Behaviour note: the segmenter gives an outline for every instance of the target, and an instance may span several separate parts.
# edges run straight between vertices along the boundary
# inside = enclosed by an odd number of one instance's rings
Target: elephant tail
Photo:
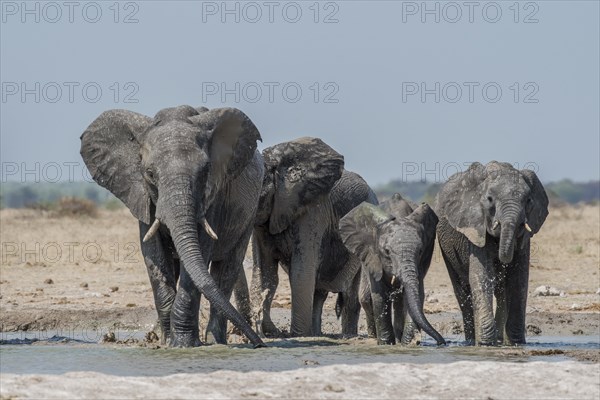
[[[337,298],[335,308],[336,315],[337,319],[340,319],[342,312],[342,311],[344,304],[344,300],[343,293],[339,292]]]

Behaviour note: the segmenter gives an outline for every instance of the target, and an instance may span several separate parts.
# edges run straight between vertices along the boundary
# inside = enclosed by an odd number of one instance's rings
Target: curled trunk
[[[190,193],[190,191],[179,191],[180,195],[171,197],[168,201],[176,205],[162,209],[166,215],[166,222],[171,232],[175,247],[185,269],[195,285],[215,308],[221,312],[241,331],[245,334],[255,347],[264,347],[264,344],[245,319],[231,304],[225,297],[208,271],[207,263],[203,258],[199,242],[196,212],[193,199],[188,198],[184,193]]]
[[[435,339],[438,345],[443,345],[446,343],[443,337],[430,325],[425,316],[423,310],[423,306],[419,292],[419,281],[417,275],[417,269],[415,265],[403,264],[400,269],[400,275],[404,288],[404,296],[409,315],[417,326],[433,338]]]

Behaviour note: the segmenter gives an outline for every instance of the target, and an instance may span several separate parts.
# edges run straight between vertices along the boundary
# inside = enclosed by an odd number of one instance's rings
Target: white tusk
[[[394,275],[392,275],[391,281],[391,285],[393,286],[396,280],[396,276]]]
[[[203,227],[206,232],[212,239],[217,240],[218,240],[218,236],[217,235],[209,224],[206,218],[202,218],[202,223]]]
[[[492,230],[495,230],[498,226],[499,225],[499,221],[497,220],[495,220],[492,227]]]
[[[143,242],[147,242],[149,240],[155,235],[158,230],[160,226],[160,220],[157,218],[156,218],[149,230],[146,234],[143,239]]]
[[[532,230],[530,226],[529,226],[527,222],[525,222],[524,226],[526,230],[530,233],[532,232]]]

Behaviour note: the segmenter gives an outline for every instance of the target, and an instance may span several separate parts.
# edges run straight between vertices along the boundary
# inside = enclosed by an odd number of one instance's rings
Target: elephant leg
[[[359,301],[365,313],[367,328],[368,336],[373,338],[377,337],[377,334],[372,301],[370,284],[369,282],[368,273],[363,269],[361,272],[361,277],[359,293]]]
[[[471,244],[470,247],[469,272],[469,280],[471,291],[475,325],[475,337],[477,345],[491,346],[497,344],[497,334],[494,316],[493,305],[494,283],[493,265],[490,261],[485,248],[480,248]]]
[[[141,241],[141,250],[143,255],[153,292],[155,305],[158,315],[158,320],[161,331],[161,344],[166,344],[170,338],[170,319],[171,311],[176,295],[176,285],[179,273],[178,263],[173,259],[173,255],[168,246],[165,246],[164,242],[165,238],[159,234],[154,235],[148,242]],[[149,225],[140,222],[140,237],[143,238],[149,229]]]
[[[253,323],[252,318],[252,310],[248,285],[245,272],[242,267],[235,285],[234,290],[234,294],[236,306],[238,310],[250,325],[252,326]]]
[[[239,281],[240,275],[244,274],[243,267],[243,262],[245,255],[250,234],[252,230],[249,228],[246,234],[242,236],[238,244],[222,260],[212,261],[210,271],[211,275],[226,298],[230,298],[236,285]],[[211,304],[209,320],[207,326],[205,334],[205,340],[209,343],[227,344],[227,317]]]
[[[252,306],[254,310],[258,332],[261,331],[264,336],[271,337],[276,337],[280,335],[280,331],[272,321],[270,314],[271,305],[278,285],[278,260],[274,258],[273,252],[267,244],[263,243],[269,237],[264,233],[259,232],[257,227],[252,238],[253,260],[253,266],[251,286]]]
[[[359,289],[360,285],[361,274],[357,272],[348,290],[342,293],[344,302],[343,304],[341,316],[342,324],[342,333],[344,337],[352,337],[358,335],[358,325],[360,314]]]
[[[179,282],[179,290],[177,291],[171,312],[171,338],[169,344],[172,347],[196,347],[202,344],[199,337],[199,329],[198,325],[199,319],[200,293],[198,289],[192,281],[185,268],[181,268],[181,274]]]
[[[407,317],[407,311],[404,306],[404,298],[401,292],[397,291],[392,293],[393,317],[393,323],[394,335],[397,341],[401,342],[404,335],[405,320]]]
[[[372,302],[377,335],[377,341],[379,345],[391,345],[395,344],[394,329],[393,330],[392,317],[391,302],[389,298],[389,294],[383,286],[383,282],[381,280],[377,281],[371,277],[370,281]]]
[[[325,290],[321,290],[317,289],[314,294],[313,305],[313,320],[312,324],[314,336],[321,336],[322,334],[321,323],[322,325],[322,317],[323,305],[327,298],[329,293]]]
[[[463,326],[466,342],[471,345],[475,345],[475,333],[474,314],[471,293],[471,289],[467,279],[462,279],[457,272],[458,269],[468,270],[466,266],[456,265],[446,255],[442,249],[442,254],[446,264],[448,273],[460,308],[463,320]]]
[[[530,242],[526,237],[527,242],[523,248],[515,254],[515,259],[507,272],[506,283],[506,306],[507,310],[506,331],[505,343],[513,345],[522,344],[526,343],[525,335],[526,329],[526,311],[528,287]]]

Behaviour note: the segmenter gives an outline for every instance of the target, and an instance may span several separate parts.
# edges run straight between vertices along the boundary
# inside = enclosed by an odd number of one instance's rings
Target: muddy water
[[[88,337],[73,335],[69,337],[54,335],[50,332],[0,333],[0,373],[27,373],[60,374],[73,371],[91,371],[124,376],[160,376],[178,373],[205,373],[219,370],[246,371],[277,371],[336,364],[355,364],[379,362],[388,363],[445,363],[468,360],[475,361],[507,361],[516,362],[539,361],[562,361],[568,358],[562,354],[547,356],[532,356],[530,350],[595,350],[600,349],[600,339],[596,336],[583,336],[561,337],[555,336],[530,338],[527,346],[516,348],[476,348],[463,346],[458,337],[446,347],[437,348],[433,341],[425,340],[421,346],[410,347],[392,346],[377,346],[372,339],[339,340],[324,338],[283,339],[271,341],[268,348],[255,350],[246,345],[216,345],[190,349],[149,348],[136,345],[98,344],[90,341]],[[138,333],[121,333],[119,339],[143,337]]]

